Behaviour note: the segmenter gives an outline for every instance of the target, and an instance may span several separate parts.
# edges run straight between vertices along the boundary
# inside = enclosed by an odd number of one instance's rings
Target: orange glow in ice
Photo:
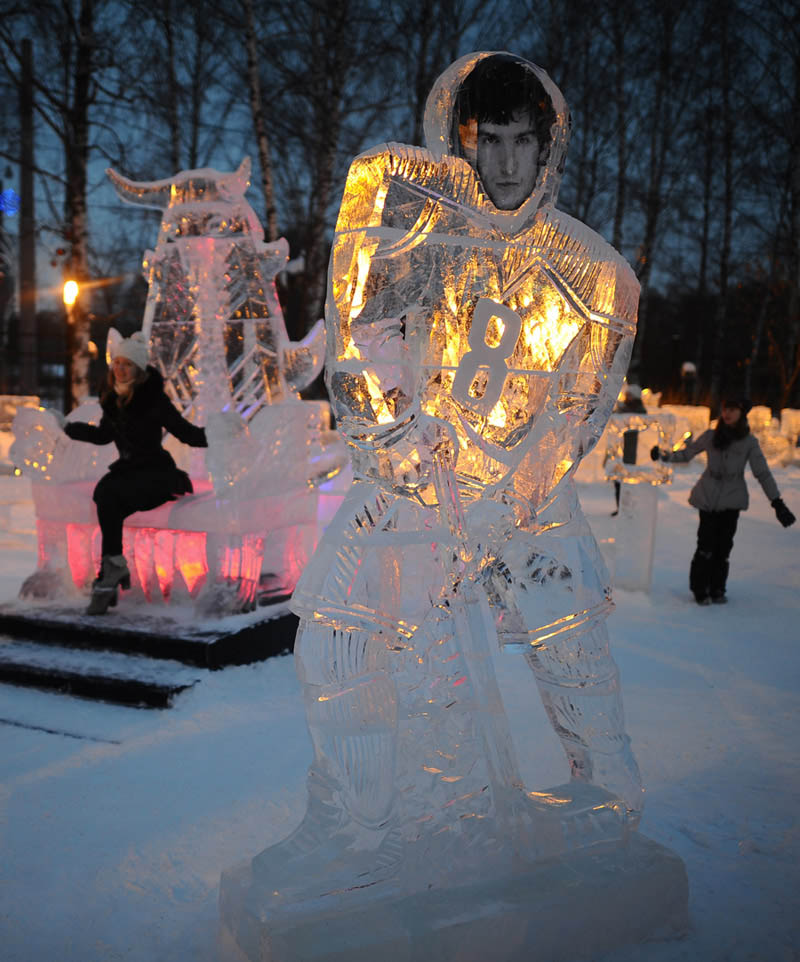
[[[208,567],[206,555],[206,532],[176,532],[177,540],[175,551],[175,565],[179,570],[189,592],[194,597],[204,583],[208,573]]]
[[[76,586],[83,586],[91,579],[92,571],[92,565],[90,553],[85,546],[85,538],[82,525],[74,524],[67,524],[66,529],[68,561],[73,582]]]
[[[175,571],[174,560],[174,544],[176,535],[176,531],[153,529],[153,562],[160,591],[163,598],[168,601],[171,594]]]

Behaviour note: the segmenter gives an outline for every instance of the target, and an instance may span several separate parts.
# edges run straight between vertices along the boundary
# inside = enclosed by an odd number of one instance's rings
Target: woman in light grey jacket
[[[707,467],[690,493],[689,503],[699,510],[700,518],[696,550],[690,566],[690,588],[698,604],[726,603],[725,590],[729,567],[729,559],[740,512],[749,506],[748,490],[744,477],[744,467],[748,464],[771,503],[781,524],[788,528],[796,519],[780,497],[778,488],[757,440],[751,432],[746,417],[751,405],[742,398],[728,398],[722,401],[720,417],[716,427],[707,431],[678,451],[652,449],[651,458],[674,462],[688,462],[703,450],[707,452]]]

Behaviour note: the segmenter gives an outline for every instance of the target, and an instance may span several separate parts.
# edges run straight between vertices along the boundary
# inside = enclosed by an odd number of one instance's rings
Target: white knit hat
[[[141,331],[137,331],[129,338],[121,340],[116,346],[114,353],[114,357],[122,357],[127,359],[133,363],[142,370],[146,369],[148,361],[148,346],[143,334]]]

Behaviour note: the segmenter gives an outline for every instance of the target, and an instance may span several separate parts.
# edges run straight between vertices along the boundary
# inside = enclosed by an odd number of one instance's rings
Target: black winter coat
[[[99,426],[78,422],[66,424],[64,430],[71,439],[101,445],[114,441],[121,457],[110,465],[109,471],[113,474],[133,474],[145,471],[165,474],[165,501],[171,496],[192,492],[191,481],[185,472],[178,470],[172,457],[162,446],[163,430],[167,430],[180,441],[194,447],[207,447],[205,429],[190,424],[175,408],[164,391],[162,375],[153,367],[147,366],[147,380],[135,386],[131,400],[125,405],[117,405],[117,396],[112,390],[102,402],[103,413]]]

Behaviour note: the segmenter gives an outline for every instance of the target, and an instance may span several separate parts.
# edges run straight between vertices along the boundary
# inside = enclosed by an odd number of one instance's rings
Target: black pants
[[[123,544],[122,540],[124,519],[135,512],[153,509],[175,498],[173,492],[175,470],[144,469],[122,472],[109,472],[99,481],[94,490],[93,499],[97,508],[97,514],[102,536],[102,556],[122,554]]]
[[[717,596],[724,594],[729,568],[729,556],[733,546],[734,537],[738,523],[739,511],[731,509],[713,512],[701,511],[697,537],[697,547],[690,567],[690,588],[696,597]]]

